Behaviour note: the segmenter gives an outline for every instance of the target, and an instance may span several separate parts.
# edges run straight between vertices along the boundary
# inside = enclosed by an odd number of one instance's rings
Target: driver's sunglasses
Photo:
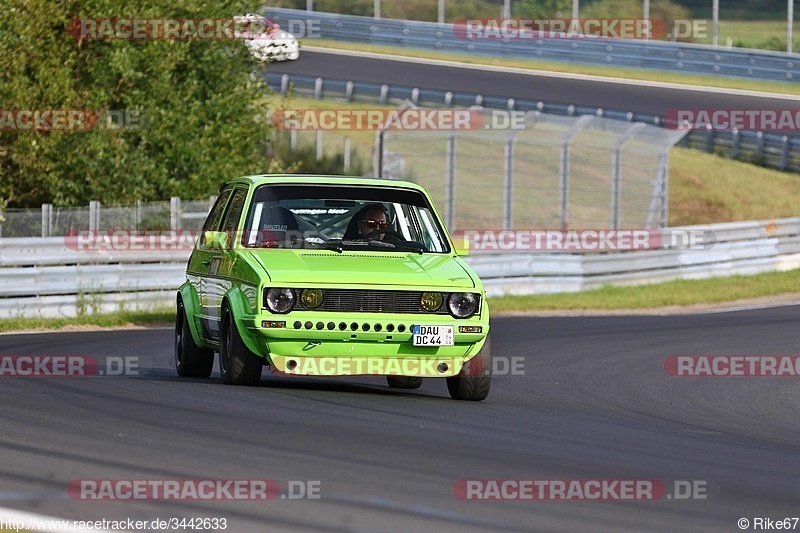
[[[378,221],[371,219],[362,220],[366,226],[370,229],[384,229],[388,227],[388,221]]]

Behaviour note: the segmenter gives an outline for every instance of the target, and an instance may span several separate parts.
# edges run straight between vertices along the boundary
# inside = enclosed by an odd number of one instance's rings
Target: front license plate
[[[454,326],[414,325],[412,330],[413,336],[413,346],[454,346]]]

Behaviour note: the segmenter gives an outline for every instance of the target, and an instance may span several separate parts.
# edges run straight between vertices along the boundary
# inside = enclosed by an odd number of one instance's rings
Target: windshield
[[[255,191],[242,236],[242,245],[251,248],[320,248],[338,250],[368,248],[372,251],[412,251],[420,253],[450,253],[443,228],[425,196],[420,192],[408,189],[379,187],[315,185],[262,185]]]

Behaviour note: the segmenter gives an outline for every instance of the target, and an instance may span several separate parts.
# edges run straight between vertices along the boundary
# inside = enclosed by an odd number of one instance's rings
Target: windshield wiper
[[[425,247],[422,243],[415,241],[408,241],[404,242],[394,243],[395,248],[398,248],[410,251],[414,251],[421,255],[426,251],[427,251]]]
[[[330,239],[321,244],[324,248],[336,251],[342,253],[345,246],[362,247],[370,247],[379,248],[394,249],[397,247],[394,243],[386,242],[374,239]]]
[[[336,251],[341,254],[343,252],[342,241],[341,239],[330,239],[322,243],[315,243],[327,249]]]

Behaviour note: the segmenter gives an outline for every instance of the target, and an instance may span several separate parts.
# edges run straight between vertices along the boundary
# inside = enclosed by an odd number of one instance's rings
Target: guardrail
[[[663,116],[605,108],[569,105],[528,99],[519,99],[482,95],[477,93],[444,91],[410,86],[400,86],[358,81],[266,72],[266,81],[272,89],[284,95],[292,86],[296,93],[329,99],[342,99],[346,101],[369,100],[384,104],[392,103],[397,104],[407,99],[418,105],[470,106],[479,105],[488,108],[526,111],[535,110],[545,113],[574,116],[589,114],[619,120],[645,123],[663,126]],[[682,139],[681,146],[718,154],[722,156],[787,171],[800,172],[800,137],[774,134],[757,131],[720,131],[709,129],[704,131],[695,129]]]
[[[648,70],[779,81],[797,81],[800,77],[800,54],[743,49],[733,49],[686,43],[613,39],[568,38],[520,39],[467,39],[457,36],[452,24],[364,17],[270,7],[265,9],[264,13],[292,31],[292,21],[310,20],[318,24],[318,36],[323,39],[404,47],[435,51],[509,58],[634,68]]]
[[[634,285],[679,279],[691,279],[800,269],[800,217],[772,221],[742,222],[670,228],[670,232],[713,232],[717,242],[709,249],[660,249],[656,250],[606,253],[475,253],[465,259],[482,277],[489,295],[576,292],[612,284]],[[184,281],[189,250],[159,251],[82,252],[67,246],[64,238],[0,239],[0,318],[23,316],[74,316],[80,312],[105,312],[122,309],[137,310],[173,306],[177,287]]]

